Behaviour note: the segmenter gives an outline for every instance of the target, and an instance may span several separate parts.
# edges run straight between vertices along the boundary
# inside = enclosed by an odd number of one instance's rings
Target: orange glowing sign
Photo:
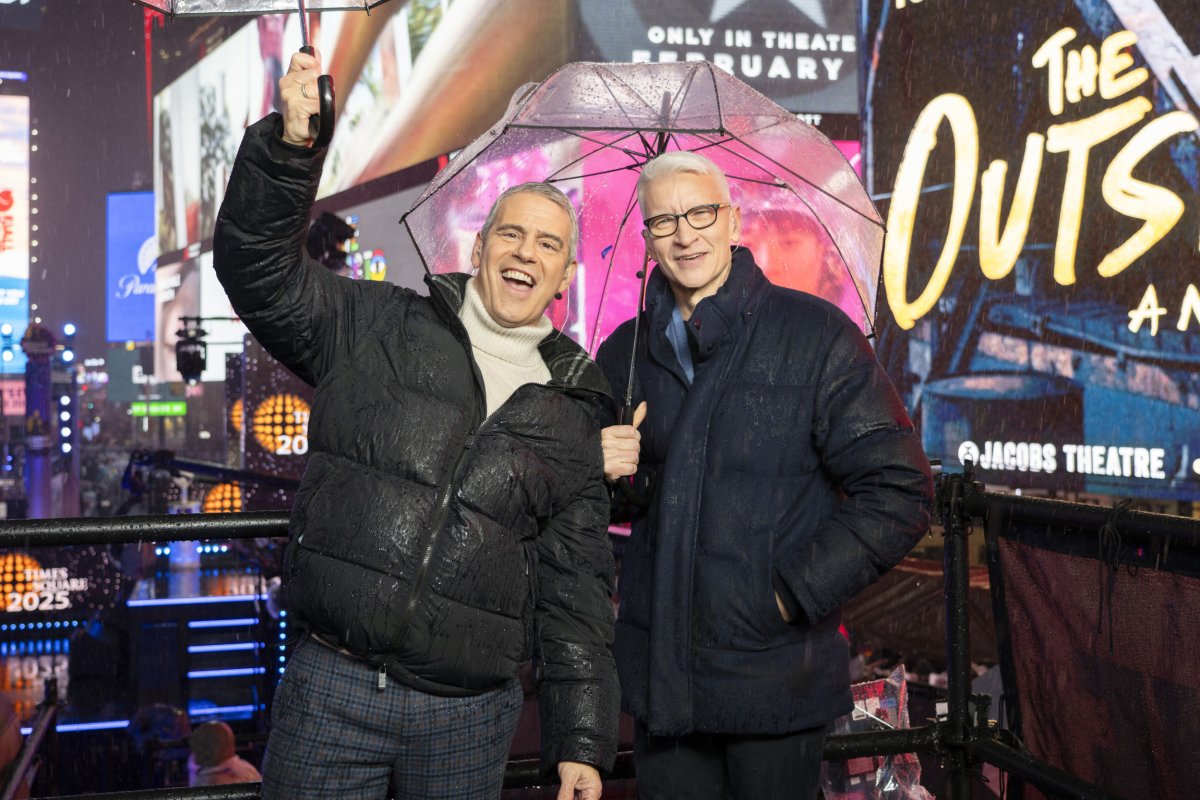
[[[262,448],[275,455],[304,455],[308,449],[308,423],[310,415],[310,407],[304,400],[293,394],[276,394],[268,397],[256,408],[252,416],[251,429],[255,439]]]
[[[239,512],[243,510],[242,491],[240,485],[229,483],[222,483],[215,486],[205,495],[202,506],[202,513],[208,513]]]

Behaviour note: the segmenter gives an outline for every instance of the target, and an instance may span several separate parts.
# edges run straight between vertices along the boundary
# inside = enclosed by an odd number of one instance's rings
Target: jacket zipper
[[[431,527],[429,539],[411,589],[398,639],[402,641],[406,635],[419,598],[422,593],[434,550],[441,534],[453,495],[459,470],[465,457],[473,446],[475,439],[507,401],[490,414],[479,414],[480,410],[486,411],[486,389],[474,357],[471,343],[463,325],[453,316],[451,332],[465,348],[476,390],[477,418],[484,418],[475,428],[475,432],[466,436],[442,492],[435,524]],[[561,392],[565,387],[552,380],[543,386]],[[382,667],[378,686],[383,687],[385,680]],[[524,384],[515,389],[509,399],[528,384]]]
[[[488,425],[492,419],[508,401],[486,417],[473,434],[468,434],[465,438],[450,474],[442,490],[435,523],[431,526],[429,539],[415,577],[405,609],[405,614],[398,638],[403,639],[424,588],[424,584],[436,545],[442,532],[457,482],[458,473],[463,462],[474,445],[475,439]],[[541,386],[556,392],[564,391],[562,385],[550,383]],[[525,384],[514,390],[513,395],[522,390],[525,386],[539,384]],[[526,561],[526,573],[529,574],[529,565]]]
[[[398,638],[403,641],[424,586],[431,560],[449,509],[459,470],[465,457],[472,447],[476,436],[491,416],[479,414],[481,408],[486,411],[485,390],[480,372],[474,358],[470,341],[462,324],[454,316],[454,324],[450,326],[452,334],[464,346],[471,369],[471,377],[476,389],[476,419],[484,417],[483,422],[479,423],[465,438],[443,488],[434,525],[430,529],[430,535],[417,572],[412,584]]]
[[[429,566],[438,540],[447,515],[456,484],[457,474],[466,455],[473,446],[475,434],[468,434],[465,439],[443,489],[434,524],[431,526],[429,539],[412,585],[405,611],[405,617],[401,628],[400,639],[405,635],[420,595],[423,589]]]

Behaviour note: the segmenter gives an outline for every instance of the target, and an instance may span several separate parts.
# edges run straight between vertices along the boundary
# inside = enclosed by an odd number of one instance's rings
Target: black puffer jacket
[[[525,384],[486,420],[482,383],[458,315],[467,275],[431,277],[428,299],[391,284],[337,278],[302,252],[323,155],[282,143],[276,114],[247,130],[218,219],[213,250],[217,273],[240,316],[271,354],[316,388],[308,463],[292,512],[285,582],[286,605],[310,628],[373,663],[404,684],[434,694],[465,695],[487,690],[513,677],[538,642],[545,765],[573,759],[607,769],[614,759],[618,692],[611,654],[613,561],[607,537],[608,502],[594,410],[607,385],[585,353],[566,337],[551,335],[538,346],[553,377],[548,385]]]
[[[846,315],[824,300],[769,284],[746,248],[737,248],[728,279],[716,294],[700,301],[688,322],[696,372],[689,387],[665,332],[675,303],[660,269],[650,275],[642,335],[638,336],[636,401],[647,400],[648,412],[642,428],[640,468],[658,475],[653,505],[635,518],[622,562],[620,616],[615,647],[625,708],[660,736],[692,733],[781,734],[821,725],[851,709],[846,641],[838,633],[839,607],[900,560],[927,529],[933,489],[929,466],[907,414],[866,339]],[[602,345],[596,358],[613,386],[625,384],[633,340],[633,323],[625,323]],[[796,620],[786,624],[776,604],[777,592]]]

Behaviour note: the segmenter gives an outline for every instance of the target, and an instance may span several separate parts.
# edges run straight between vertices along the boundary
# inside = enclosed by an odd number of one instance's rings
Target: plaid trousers
[[[305,637],[290,659],[275,693],[271,730],[263,765],[263,800],[433,800],[495,800],[500,796],[507,755],[523,703],[523,692],[517,678],[495,690],[470,697],[443,697],[420,692],[389,678],[380,690],[378,671],[369,665]]]

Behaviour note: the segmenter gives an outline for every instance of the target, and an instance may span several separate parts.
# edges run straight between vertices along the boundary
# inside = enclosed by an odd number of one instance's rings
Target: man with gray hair
[[[315,264],[303,250],[304,233],[325,154],[308,137],[320,65],[312,55],[296,54],[279,85],[283,110],[248,128],[232,173],[214,236],[214,266],[239,317],[272,355],[317,389],[309,427],[309,459],[293,506],[282,590],[285,606],[304,631],[276,691],[263,780],[264,799],[469,800],[500,796],[507,754],[524,699],[517,672],[537,648],[544,767],[562,780],[558,800],[599,800],[601,774],[615,759],[618,691],[611,652],[613,559],[607,533],[609,506],[595,411],[608,390],[601,374],[580,347],[554,330],[544,311],[574,276],[577,226],[569,199],[547,184],[520,184],[501,195],[474,241],[470,259],[476,274],[430,275],[427,298],[389,283],[349,280]]]
[[[933,493],[929,466],[903,406],[860,329],[832,303],[769,283],[741,240],[741,215],[720,169],[701,154],[673,151],[646,164],[637,183],[646,247],[657,267],[649,278],[640,336],[635,340],[633,320],[620,326],[600,348],[596,360],[612,385],[624,385],[632,356],[636,364],[634,424],[609,426],[602,432],[606,476],[613,482],[631,477],[650,504],[632,510],[632,531],[622,559],[615,651],[624,707],[634,718],[639,799],[806,800],[817,797],[825,725],[850,709],[847,642],[839,633],[839,607],[903,557],[927,527]]]

